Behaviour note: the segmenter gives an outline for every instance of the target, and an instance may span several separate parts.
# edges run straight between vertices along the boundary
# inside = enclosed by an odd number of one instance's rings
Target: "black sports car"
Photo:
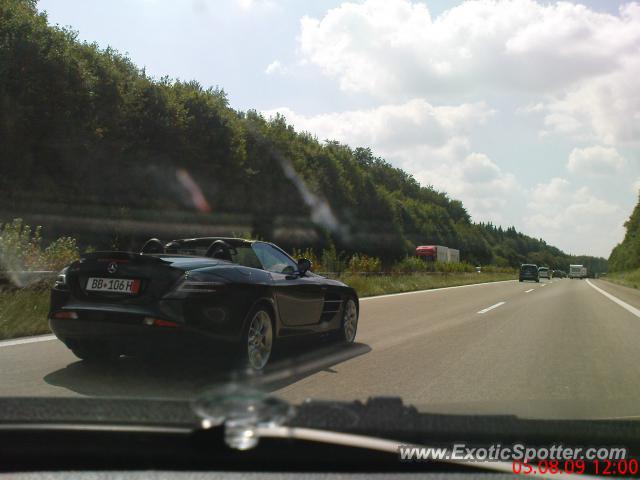
[[[278,339],[288,336],[334,332],[345,342],[354,342],[358,321],[359,301],[354,289],[342,283],[312,273],[307,259],[296,261],[274,244],[235,238],[195,238],[172,241],[165,245],[156,239],[149,240],[140,253],[122,252],[99,252],[87,254],[61,271],[52,290],[49,323],[54,334],[79,357],[86,360],[106,360],[123,354],[128,355],[151,351],[165,354],[178,349],[202,347],[210,349],[225,345],[232,346],[247,366],[257,370],[264,368]]]

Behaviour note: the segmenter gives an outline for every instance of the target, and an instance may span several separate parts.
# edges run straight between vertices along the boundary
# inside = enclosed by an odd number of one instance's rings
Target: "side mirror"
[[[306,272],[311,270],[312,266],[311,261],[305,258],[301,258],[297,260],[298,270],[300,276],[305,276]]]

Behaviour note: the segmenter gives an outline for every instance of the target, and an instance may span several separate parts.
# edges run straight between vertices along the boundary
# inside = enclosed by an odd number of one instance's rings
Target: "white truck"
[[[572,279],[574,278],[583,279],[587,277],[587,268],[582,265],[570,265],[569,269],[568,278]]]
[[[448,248],[447,251],[447,261],[451,263],[459,263],[460,259],[460,253],[458,249]]]

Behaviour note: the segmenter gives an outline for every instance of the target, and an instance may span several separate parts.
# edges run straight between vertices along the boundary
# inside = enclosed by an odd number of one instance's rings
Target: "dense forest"
[[[282,116],[266,119],[255,111],[240,112],[232,109],[222,88],[206,88],[194,81],[151,78],[124,55],[93,43],[80,42],[74,31],[49,25],[46,15],[37,11],[36,0],[0,0],[0,221],[7,221],[15,214],[45,214],[43,223],[72,214],[81,219],[120,218],[142,224],[150,221],[229,225],[229,235],[246,224],[248,233],[295,247],[323,248],[329,244],[347,252],[356,251],[390,260],[404,257],[421,244],[441,244],[461,249],[462,258],[470,263],[515,266],[526,261],[564,269],[578,259],[597,271],[606,270],[606,260],[589,258],[571,258],[558,249],[509,228],[473,222],[462,203],[429,186],[420,185],[412,176],[393,166],[367,148],[354,148],[332,141],[320,141],[309,133],[297,132]],[[53,232],[84,237],[79,226],[54,224]],[[313,235],[296,234],[311,231]]]
[[[613,249],[609,259],[609,266],[612,271],[626,271],[640,268],[640,200],[625,225],[626,233],[624,240]]]

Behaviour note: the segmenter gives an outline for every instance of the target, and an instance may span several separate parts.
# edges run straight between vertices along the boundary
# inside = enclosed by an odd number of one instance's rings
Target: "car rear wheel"
[[[354,298],[350,298],[345,302],[343,310],[340,333],[340,339],[347,343],[353,343],[356,337],[358,322],[358,310]]]
[[[243,361],[247,367],[255,371],[259,371],[265,368],[272,353],[274,337],[273,324],[272,315],[264,308],[260,307],[252,313],[246,333],[244,337],[243,347]]]

